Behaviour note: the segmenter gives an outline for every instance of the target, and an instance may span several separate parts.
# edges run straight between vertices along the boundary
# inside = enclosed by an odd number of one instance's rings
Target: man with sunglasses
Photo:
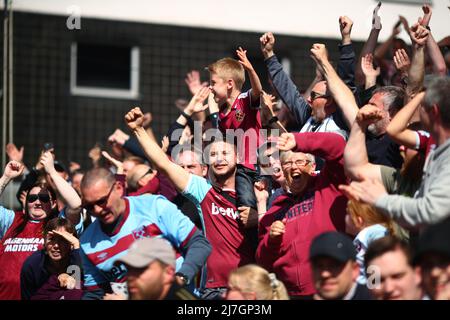
[[[113,173],[103,168],[89,170],[84,176],[81,185],[83,207],[96,219],[81,236],[80,242],[81,246],[84,272],[84,284],[87,289],[84,299],[101,299],[105,293],[111,293],[114,288],[126,281],[128,271],[124,265],[115,265],[115,261],[127,253],[130,246],[136,239],[152,237],[162,237],[169,241],[176,250],[178,258],[176,267],[177,273],[176,279],[180,285],[187,285],[191,283],[194,277],[204,264],[211,250],[209,243],[189,219],[180,212],[175,205],[162,196],[145,194],[138,196],[123,197],[124,193],[124,185],[116,180]]]
[[[278,140],[278,147],[282,152],[280,156],[281,165],[286,181],[286,191],[275,199],[271,207],[260,220],[259,227],[259,244],[256,255],[257,262],[270,272],[274,272],[285,285],[289,295],[293,298],[307,299],[312,297],[315,292],[310,265],[308,260],[310,243],[318,235],[327,231],[344,231],[345,227],[346,204],[347,200],[337,188],[338,185],[347,182],[343,167],[343,157],[345,141],[341,136],[333,133],[283,133]],[[314,174],[315,166],[309,154],[321,157],[325,160],[325,165],[319,174]]]
[[[289,75],[284,71],[282,66],[274,52],[275,36],[270,32],[264,34],[260,39],[262,53],[263,53],[269,75],[275,89],[280,97],[295,117],[298,124],[298,131],[303,132],[332,132],[341,134],[346,140],[348,136],[349,126],[344,119],[345,115],[348,111],[339,109],[330,94],[326,81],[318,81],[313,87],[309,97],[305,99],[291,79]]]

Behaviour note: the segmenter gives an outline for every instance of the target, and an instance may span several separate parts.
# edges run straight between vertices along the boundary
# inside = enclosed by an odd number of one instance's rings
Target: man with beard
[[[280,157],[282,169],[286,180],[287,191],[274,200],[272,206],[262,218],[259,225],[260,241],[256,255],[256,261],[270,272],[274,272],[285,285],[291,298],[311,298],[315,292],[309,259],[309,250],[312,240],[318,235],[327,231],[345,231],[346,199],[338,189],[338,185],[346,182],[343,165],[343,157],[345,142],[343,137],[335,133],[309,132],[296,134],[285,133],[280,136],[278,143],[278,148],[283,151]],[[314,168],[308,155],[310,153],[325,160],[325,164],[319,175],[314,175]]]
[[[396,169],[386,166],[374,164],[369,160],[365,143],[366,129],[379,121],[383,118],[382,112],[376,107],[369,104],[360,109],[354,122],[344,154],[344,163],[346,172],[349,177],[354,180],[365,178],[376,179],[384,184],[390,194],[404,194],[412,197],[420,185],[422,168],[424,161],[424,156],[416,150],[408,148],[404,148],[404,161],[401,169]],[[410,104],[419,104],[423,98],[424,93],[420,93],[404,108],[408,108]]]
[[[257,225],[257,211],[251,211],[249,207],[236,207],[235,177],[236,173],[236,149],[234,145],[226,141],[216,140],[208,147],[205,153],[208,157],[210,181],[200,176],[188,172],[178,165],[170,161],[167,156],[157,143],[151,140],[142,125],[143,121],[143,112],[138,108],[134,108],[127,113],[125,117],[126,123],[138,140],[145,154],[158,170],[167,176],[178,190],[195,203],[204,222],[204,232],[212,247],[212,251],[207,261],[206,274],[203,273],[200,286],[203,299],[216,299],[226,290],[229,272],[237,267],[254,262],[254,252],[250,239],[246,236],[246,229]]]
[[[356,177],[358,181],[352,182],[350,186],[340,187],[351,197],[374,206],[403,226],[421,229],[428,225],[438,222],[450,215],[450,207],[448,194],[449,190],[450,168],[448,160],[450,152],[449,146],[450,142],[450,119],[449,115],[450,109],[449,97],[450,87],[450,77],[435,77],[428,85],[420,110],[420,118],[425,130],[429,132],[436,143],[436,148],[429,154],[424,170],[424,177],[419,188],[412,198],[399,195],[389,195],[379,179],[375,179],[360,171]],[[361,154],[360,148],[356,153]]]

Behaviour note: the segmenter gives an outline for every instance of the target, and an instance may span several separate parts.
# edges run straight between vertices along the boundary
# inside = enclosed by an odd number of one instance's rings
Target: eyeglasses
[[[84,203],[83,208],[87,210],[85,211],[92,212],[95,206],[100,206],[98,207],[104,208],[106,205],[110,196],[114,188],[115,184],[114,182],[109,191],[108,194],[94,202],[94,203],[85,204]]]
[[[310,98],[312,102],[313,101],[318,98],[327,98],[330,96],[326,94],[317,93],[319,92],[312,91],[310,94]]]
[[[287,161],[282,164],[282,165],[284,168],[288,168],[292,167],[292,166],[294,162],[297,167],[309,165],[311,162],[310,160],[304,159],[299,159],[295,161]]]
[[[147,172],[138,179],[138,181],[145,177],[146,175],[154,173],[153,172],[153,171],[150,167]]]
[[[32,194],[28,196],[28,203],[33,203],[39,199],[39,201],[43,203],[47,203],[50,202],[50,197],[49,195],[44,193],[39,193],[41,194]]]

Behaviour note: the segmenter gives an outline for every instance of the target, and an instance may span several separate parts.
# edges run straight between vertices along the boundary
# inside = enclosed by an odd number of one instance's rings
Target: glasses
[[[108,193],[108,194],[94,202],[95,203],[84,204],[83,207],[85,209],[89,212],[92,212],[95,206],[100,206],[98,207],[104,208],[105,207],[112,192],[114,188],[115,184],[114,182],[111,188]]]
[[[318,98],[327,98],[330,96],[326,94],[317,93],[319,92],[312,91],[310,95],[311,102],[312,101],[313,101]]]
[[[310,160],[304,159],[299,159],[295,161],[287,161],[282,164],[283,167],[286,168],[291,168],[294,162],[297,167],[301,166],[305,166],[310,164],[311,162]]]
[[[149,174],[152,174],[153,172],[153,171],[150,167],[147,172],[138,179],[138,182],[140,180]]]
[[[46,203],[50,202],[50,196],[48,194],[44,194],[44,193],[42,194],[32,194],[28,196],[28,203],[33,203],[39,199],[40,202],[42,203]]]

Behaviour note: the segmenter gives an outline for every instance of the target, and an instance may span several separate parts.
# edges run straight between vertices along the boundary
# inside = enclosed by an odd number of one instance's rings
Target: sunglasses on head
[[[39,201],[43,203],[47,203],[50,202],[50,196],[47,194],[39,193],[41,194],[33,194],[28,196],[28,203],[33,203],[37,200],[39,199]]]

